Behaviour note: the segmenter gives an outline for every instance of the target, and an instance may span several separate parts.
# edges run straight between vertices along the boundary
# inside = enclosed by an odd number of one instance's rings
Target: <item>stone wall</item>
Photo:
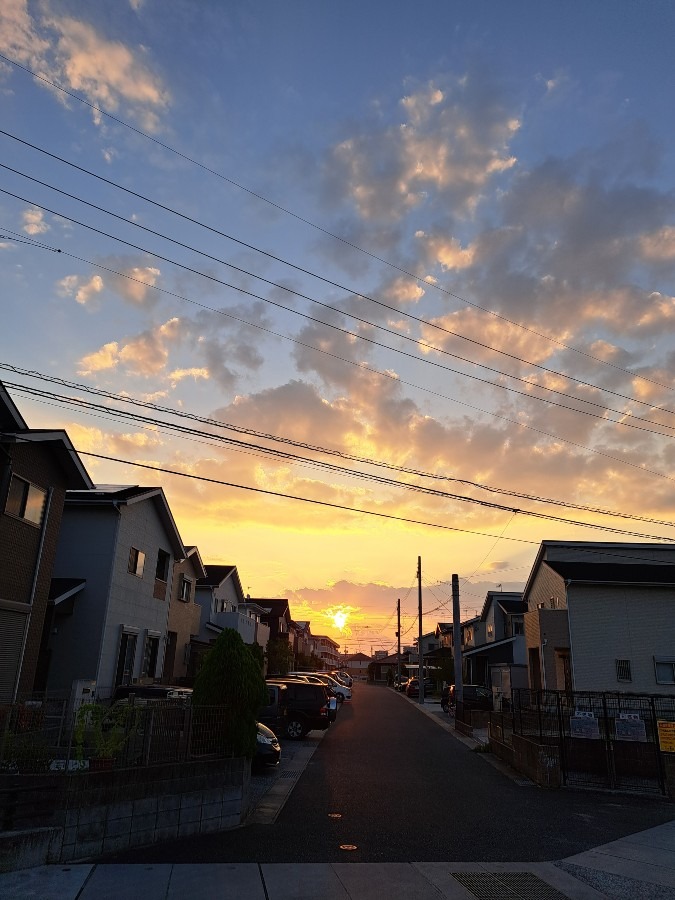
[[[201,833],[211,833],[239,826],[247,815],[250,798],[250,762],[244,758],[205,761],[99,773],[81,773],[65,776],[4,776],[0,781],[3,820],[11,829],[14,820],[19,828],[0,832],[0,871],[10,871],[40,864],[75,862],[125,850],[131,846],[142,846]],[[53,803],[35,807],[30,795],[44,792],[50,786]],[[21,793],[21,812],[17,817],[9,804],[16,806],[18,789]],[[35,839],[42,829],[43,837],[38,850]],[[24,782],[19,789],[18,778]],[[35,861],[36,852],[41,860]]]

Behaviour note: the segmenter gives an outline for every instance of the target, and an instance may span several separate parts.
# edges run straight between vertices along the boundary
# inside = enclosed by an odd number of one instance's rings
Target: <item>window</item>
[[[139,577],[142,577],[144,568],[145,554],[141,551],[133,547],[130,550],[128,569],[129,573],[133,574]]]
[[[182,575],[179,591],[179,599],[183,602],[188,603],[191,601],[193,581],[184,575]]]
[[[618,682],[632,682],[631,667],[631,662],[627,659],[615,659],[616,671],[616,677]]]
[[[516,620],[513,624],[513,631],[514,635],[524,635],[524,622]]]
[[[675,657],[658,657],[654,656],[654,661],[656,680],[657,684],[675,684]]]
[[[143,660],[141,673],[142,677],[147,677],[154,678],[157,673],[157,664],[159,652],[159,635],[148,634],[145,640]]]
[[[5,509],[6,513],[38,526],[42,523],[46,502],[47,492],[25,480],[12,474]]]
[[[115,686],[123,684],[131,684],[133,676],[133,671],[136,648],[137,634],[126,631],[122,633],[117,666],[116,671]]]
[[[170,554],[164,550],[160,549],[158,553],[156,568],[155,578],[164,582],[168,581]]]
[[[492,637],[494,633],[494,628],[493,624],[488,624],[487,631],[487,633],[488,637]]]

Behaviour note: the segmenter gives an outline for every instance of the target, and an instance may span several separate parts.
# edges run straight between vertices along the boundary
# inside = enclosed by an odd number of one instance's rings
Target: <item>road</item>
[[[487,755],[473,752],[402,696],[382,686],[356,684],[353,701],[342,704],[337,720],[324,736],[274,825],[252,825],[225,833],[195,837],[120,854],[110,859],[119,862],[330,862],[539,861],[559,859],[674,819],[673,803],[649,797],[569,790],[549,791],[517,783],[490,764]],[[345,845],[355,846],[355,850],[340,849]]]

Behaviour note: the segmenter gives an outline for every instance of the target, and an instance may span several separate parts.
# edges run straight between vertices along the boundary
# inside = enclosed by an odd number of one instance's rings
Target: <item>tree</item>
[[[252,758],[256,747],[256,718],[260,707],[267,702],[266,686],[259,664],[236,630],[225,628],[206,656],[194,684],[192,702],[198,717],[199,731],[204,738],[208,733],[208,740],[203,745],[205,749]],[[217,706],[217,712],[205,709]]]
[[[268,641],[267,648],[268,673],[284,675],[287,674],[293,663],[293,653],[288,641],[282,638],[276,638]]]
[[[259,666],[260,671],[264,673],[264,668],[265,660],[264,651],[261,645],[256,642],[246,645],[255,660]]]

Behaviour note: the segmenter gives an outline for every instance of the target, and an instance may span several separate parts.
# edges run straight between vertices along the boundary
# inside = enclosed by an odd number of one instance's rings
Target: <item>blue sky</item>
[[[0,189],[0,262],[4,292],[0,362],[265,434],[388,464],[388,470],[350,461],[352,469],[504,504],[496,510],[319,468],[317,450],[303,450],[311,464],[225,446],[205,435],[178,436],[162,426],[119,419],[124,402],[108,398],[109,413],[81,410],[9,387],[33,427],[65,427],[79,450],[257,489],[258,493],[83,456],[97,482],[163,484],[185,543],[198,545],[206,562],[235,564],[253,596],[289,596],[295,616],[330,631],[330,610],[349,606],[351,649],[391,644],[395,598],[408,596],[406,614],[413,617],[416,556],[424,559],[427,626],[448,616],[450,574],[461,574],[464,611],[480,608],[487,587],[522,585],[541,539],[630,540],[604,527],[669,538],[672,506],[675,222],[671,40],[675,15],[671,2],[546,2],[198,3],[121,0],[116,3],[6,0],[0,12]],[[2,380],[39,390],[56,389],[40,378],[0,368]],[[511,509],[530,510],[603,528],[532,518]],[[322,508],[273,495],[290,494],[334,505]],[[392,518],[361,516],[335,507],[366,509]]]

